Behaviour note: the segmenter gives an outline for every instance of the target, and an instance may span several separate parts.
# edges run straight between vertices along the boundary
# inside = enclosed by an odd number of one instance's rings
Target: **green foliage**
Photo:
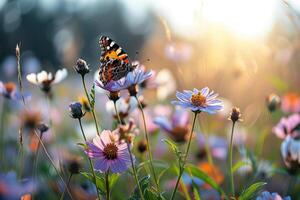
[[[208,184],[214,189],[221,195],[225,195],[225,193],[219,185],[210,177],[204,172],[197,167],[193,165],[187,165],[186,168],[187,172],[190,172],[191,175],[198,178],[202,180],[206,183]]]
[[[92,111],[94,109],[95,103],[95,85],[94,83],[91,89],[90,96],[90,104]]]
[[[258,194],[261,191],[262,187],[267,183],[263,182],[259,182],[255,183],[251,185],[246,189],[243,191],[239,197],[239,200],[252,200],[256,198]]]

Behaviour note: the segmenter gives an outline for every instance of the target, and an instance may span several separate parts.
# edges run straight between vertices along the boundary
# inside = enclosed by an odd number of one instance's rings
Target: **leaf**
[[[233,166],[232,170],[234,174],[239,168],[240,168],[244,166],[251,166],[251,163],[244,161],[239,161]]]
[[[178,148],[176,144],[177,143],[175,143],[172,141],[168,139],[162,139],[162,141],[166,143],[172,151],[176,153],[176,155],[178,151],[179,152]]]
[[[214,189],[221,195],[224,195],[225,193],[219,185],[210,177],[204,172],[197,167],[193,165],[187,165],[186,170],[188,170],[188,172],[190,172],[193,176],[198,178],[202,180],[208,184]]]
[[[245,190],[242,192],[239,198],[241,200],[250,200],[255,199],[255,198],[258,194],[264,185],[266,185],[266,183],[264,182],[258,182],[256,183],[255,183],[251,185]]]
[[[102,194],[105,194],[106,189],[105,186],[105,182],[104,178],[96,175],[96,186]],[[92,174],[88,172],[80,172],[81,176],[82,175],[89,180],[94,184],[94,178]]]
[[[146,189],[149,187],[150,181],[150,175],[148,175],[144,177],[139,180],[139,183],[143,194],[145,194]],[[138,186],[136,186],[133,192],[133,193],[129,199],[130,200],[139,200],[141,199],[139,190]]]
[[[119,178],[120,176],[120,174],[119,174],[114,173],[110,174],[109,179],[109,183],[111,189],[115,184]]]
[[[94,83],[91,89],[90,95],[90,99],[91,97],[90,104],[91,108],[94,109],[95,101],[95,85]]]

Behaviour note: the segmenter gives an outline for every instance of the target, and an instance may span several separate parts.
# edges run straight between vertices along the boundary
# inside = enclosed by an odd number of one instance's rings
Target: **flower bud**
[[[241,113],[239,108],[235,107],[233,107],[232,109],[232,113],[231,111],[229,118],[228,119],[232,121],[234,123],[238,121],[242,121],[241,117]]]
[[[90,72],[89,66],[87,65],[86,61],[82,59],[78,59],[76,63],[76,66],[74,67],[75,71],[83,76],[88,73]]]
[[[82,111],[82,104],[81,104],[78,102],[74,102],[70,104],[69,107],[70,115],[72,118],[79,119],[83,117],[84,115]]]
[[[40,123],[37,128],[40,132],[41,133],[43,133],[49,130],[49,128],[46,124],[42,123]]]
[[[138,142],[137,146],[138,150],[140,153],[144,153],[147,149],[147,142],[144,140],[142,140]]]
[[[280,97],[278,95],[274,94],[270,94],[267,98],[266,101],[268,110],[271,112],[272,112],[279,108],[281,103]]]

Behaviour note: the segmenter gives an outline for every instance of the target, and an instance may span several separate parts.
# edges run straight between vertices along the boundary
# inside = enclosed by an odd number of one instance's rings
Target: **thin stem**
[[[209,138],[207,132],[207,130],[202,130],[204,129],[200,127],[204,127],[200,125],[202,124],[200,118],[201,117],[197,117],[199,118],[200,129],[201,131],[204,135],[205,139],[205,144],[204,142],[205,148],[205,149],[207,156],[208,163],[212,166],[214,166],[214,164],[211,151],[209,144]]]
[[[109,179],[109,169],[105,174],[105,178],[106,192],[106,200],[110,200],[110,194]]]
[[[142,115],[144,126],[145,135],[148,152],[148,155],[150,163],[150,167],[153,175],[156,186],[158,192],[160,193],[160,190],[157,177],[156,176],[155,170],[154,169],[152,155],[150,146],[149,135],[147,129],[146,121],[145,116],[142,105],[141,104],[137,96],[135,96],[135,98],[138,104]]]
[[[73,174],[71,173],[70,173],[67,184],[67,186],[68,188]],[[64,188],[62,195],[61,194],[60,200],[63,200],[65,194],[66,188]]]
[[[182,165],[180,167],[179,175],[174,189],[171,197],[171,200],[173,200],[175,197],[176,192],[178,188],[181,177],[184,171],[185,166],[189,151],[191,143],[191,142],[193,135],[195,124],[195,123],[197,116],[198,112],[195,112],[194,118],[193,121],[192,128],[190,133],[190,137],[189,138],[188,143],[184,156]]]
[[[144,200],[144,198],[142,190],[139,182],[137,173],[134,162],[132,155],[132,154],[129,143],[127,141],[127,146],[130,157],[132,167],[135,180],[140,194],[142,200]],[[114,101],[114,106],[115,110],[118,120],[119,124],[122,124],[121,118],[120,118],[118,110],[117,111],[116,101]]]
[[[233,197],[235,197],[235,191],[234,186],[233,173],[232,162],[233,146],[233,137],[235,122],[233,122],[232,125],[231,136],[229,150],[229,168],[230,172],[229,170],[230,174],[229,172],[230,176],[230,186],[231,192]]]
[[[94,180],[94,183],[96,188],[98,199],[99,200],[101,199],[100,196],[99,190],[98,190],[96,182],[97,178],[96,180],[96,176],[92,160],[87,156],[89,161],[90,169],[92,172]],[[87,142],[87,141],[82,125],[81,119],[80,118],[78,119],[81,131],[82,134],[85,142]]]
[[[87,90],[85,81],[84,76],[80,76],[82,77],[82,83],[84,88],[85,94],[88,100],[89,104],[90,105],[92,114],[96,128],[97,134],[98,135],[100,136],[100,132],[99,129],[98,124],[97,120],[98,121],[96,117],[94,106],[92,106],[90,98]]]
[[[37,133],[35,129],[34,131],[35,135],[37,136],[40,143],[44,151],[44,152],[49,160],[51,164],[55,170],[57,174],[63,183],[66,188],[67,192],[71,198],[73,200],[73,198],[68,188],[66,187],[67,185],[62,177],[59,172],[55,165],[55,164],[47,150],[44,144],[38,134]]]

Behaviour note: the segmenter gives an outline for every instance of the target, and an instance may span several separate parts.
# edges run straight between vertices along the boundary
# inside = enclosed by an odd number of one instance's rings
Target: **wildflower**
[[[266,101],[268,110],[271,112],[275,111],[276,109],[280,107],[281,101],[279,96],[275,94],[271,94],[267,97]]]
[[[212,165],[207,162],[202,162],[198,164],[199,169],[200,169],[214,180],[217,184],[221,184],[223,182],[224,178],[224,176],[221,171],[217,166]],[[206,185],[206,189],[207,188],[210,186]]]
[[[214,135],[210,134],[207,140],[212,156],[216,158],[221,159],[223,160],[227,158],[228,148],[227,149],[228,143],[227,145],[227,140],[221,137]],[[206,153],[205,146],[205,138],[203,134],[199,133],[197,136],[199,149],[197,155],[198,158],[201,159],[205,157],[207,152]]]
[[[154,89],[158,87],[160,85],[157,83],[156,76],[157,75],[155,71],[152,71],[152,73],[151,77],[150,77],[139,84],[139,87],[142,89]],[[146,73],[147,71],[145,66],[144,65],[140,65],[140,68]],[[137,63],[136,65],[138,65]]]
[[[281,98],[282,102],[281,103],[281,109],[285,112],[291,112],[293,113],[300,112],[300,96],[296,93],[289,93],[287,94]]]
[[[116,81],[110,81],[109,83],[105,84],[104,84],[99,80],[95,80],[95,85],[100,88],[104,90],[109,92],[108,98],[112,101],[115,102],[120,98],[120,90],[124,89],[118,85]]]
[[[270,162],[266,160],[262,160],[258,162],[257,169],[257,173],[258,177],[259,177],[263,179],[270,178],[272,177],[274,172],[274,168]]]
[[[123,124],[119,125],[116,131],[119,135],[119,138],[120,142],[124,142],[125,141],[127,143],[132,144],[133,142],[134,137],[139,134],[139,132],[133,120],[134,119],[130,119],[128,124]]]
[[[234,123],[238,121],[242,121],[241,117],[241,113],[239,108],[235,107],[233,107],[228,119],[232,121]]]
[[[148,79],[152,76],[152,71],[145,71],[139,66],[137,66],[134,70],[130,72],[123,78],[115,82],[117,84],[113,85],[114,90],[120,89],[120,90],[124,89],[128,89],[130,96],[136,96],[138,92],[138,85],[142,83]]]
[[[79,119],[83,117],[84,115],[84,113],[82,111],[82,105],[78,102],[74,102],[70,104],[69,103],[69,108],[70,116],[75,119]]]
[[[74,66],[75,71],[82,76],[83,76],[88,73],[90,72],[89,66],[87,65],[86,61],[82,59],[78,59],[76,63],[76,66]]]
[[[299,137],[300,135],[300,114],[294,114],[290,116],[286,118],[287,117],[282,117],[280,121],[272,130],[279,138],[283,139],[287,137],[289,135],[293,137]]]
[[[71,174],[78,174],[80,173],[80,169],[82,165],[81,160],[80,158],[72,156],[70,156],[64,161],[66,161],[66,165],[68,170],[70,173]]]
[[[5,174],[0,174],[0,198],[5,200],[5,199],[9,200],[20,199],[20,198],[23,194],[30,193],[34,192],[36,189],[36,183],[35,183],[30,179],[28,179],[25,181],[20,182],[17,177],[16,173],[11,171]]]
[[[43,71],[37,74],[33,73],[29,74],[26,76],[27,80],[31,83],[39,86],[46,94],[50,94],[51,88],[52,85],[61,82],[67,75],[67,70],[65,69],[61,69],[57,71],[54,76],[52,74],[45,71]]]
[[[171,71],[167,69],[162,69],[164,70],[161,70],[157,73],[156,78],[155,80],[158,86],[157,91],[157,97],[159,100],[163,100],[167,98],[169,96],[173,94],[176,90],[176,82],[174,76],[173,76]]]
[[[289,197],[282,197],[277,193],[271,193],[267,191],[265,191],[261,193],[262,194],[255,199],[258,200],[291,200],[291,198]]]
[[[137,148],[140,153],[143,153],[147,151],[147,144],[146,140],[142,140],[137,143]]]
[[[49,130],[49,128],[46,124],[42,123],[40,123],[37,127],[37,129],[41,132],[39,133],[43,133]]]
[[[120,173],[126,171],[131,164],[130,160],[130,156],[127,147],[127,143],[118,143],[119,139],[118,135],[108,130],[104,130],[100,135],[95,137],[92,142],[87,142],[87,148],[85,152],[90,158],[94,159],[94,166],[95,170],[102,172],[106,172],[109,170],[114,173]]]
[[[300,140],[298,139],[296,139],[290,136],[287,136],[281,145],[281,153],[284,161],[287,167],[293,172],[300,168]]]
[[[42,118],[41,113],[39,111],[35,111],[34,110],[30,111],[26,111],[22,112],[20,117],[21,119],[21,121],[22,127],[26,128],[30,130],[32,130],[36,128],[40,125]]]
[[[175,62],[182,62],[187,60],[191,57],[192,51],[192,49],[190,45],[186,43],[177,43],[171,42],[173,43],[168,43],[165,48],[165,53],[167,57]]]
[[[20,93],[18,92],[16,88],[17,88],[15,83],[11,82],[4,83],[0,81],[0,95],[1,95],[8,99],[17,100],[21,100],[21,96],[22,97]],[[27,94],[24,96],[28,97],[29,95]]]
[[[166,117],[162,116],[154,118],[154,123],[169,134],[175,142],[184,142],[188,140],[188,137],[190,132],[189,121],[189,117],[188,113],[184,110],[179,108],[177,106],[170,120]]]
[[[210,114],[215,114],[215,113],[223,108],[223,104],[221,100],[215,98],[219,95],[213,92],[215,91],[210,91],[208,87],[204,87],[200,92],[198,89],[194,89],[193,91],[185,90],[181,93],[182,92],[177,92],[176,95],[179,101],[172,101],[173,105],[178,105],[184,108],[189,108],[194,112],[206,112]]]

